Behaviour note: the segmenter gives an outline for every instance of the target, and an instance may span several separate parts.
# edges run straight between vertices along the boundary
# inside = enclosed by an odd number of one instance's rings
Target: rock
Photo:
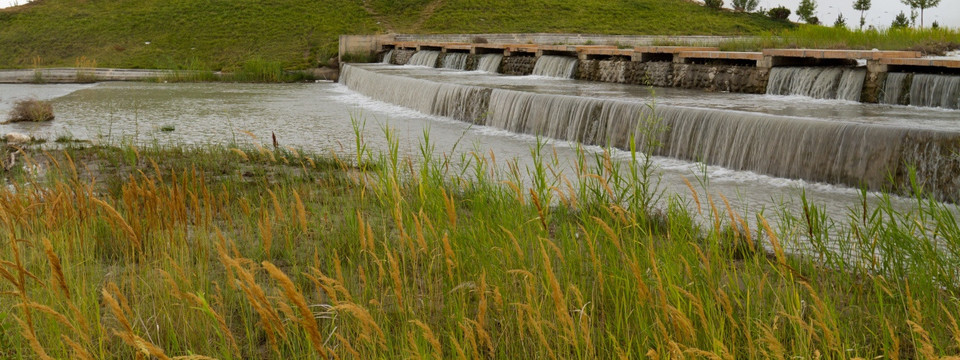
[[[5,134],[4,138],[8,144],[24,144],[29,143],[33,140],[31,137],[24,134],[12,132]]]

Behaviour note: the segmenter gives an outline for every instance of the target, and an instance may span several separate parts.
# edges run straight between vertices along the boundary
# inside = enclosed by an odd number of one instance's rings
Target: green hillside
[[[270,1],[236,0],[36,0],[28,5],[0,11],[0,68],[27,68],[36,66],[75,66],[81,57],[90,65],[135,68],[181,68],[230,70],[251,59],[279,62],[286,68],[308,68],[335,55],[337,38],[339,34],[386,33],[568,32],[632,34],[753,34],[789,26],[760,16],[716,11],[685,0],[535,0],[519,1],[497,0],[484,1],[474,0],[274,0]]]

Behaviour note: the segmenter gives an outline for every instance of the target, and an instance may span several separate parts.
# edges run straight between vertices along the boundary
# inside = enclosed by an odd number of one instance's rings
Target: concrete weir
[[[381,55],[393,50],[391,64],[405,65],[413,53],[419,51],[434,51],[444,54],[469,54],[470,58],[456,55],[456,67],[465,70],[477,70],[480,55],[500,54],[499,72],[509,75],[549,74],[583,80],[758,94],[795,95],[871,103],[883,103],[892,97],[886,92],[895,90],[898,95],[895,104],[957,108],[960,100],[953,97],[960,77],[960,60],[928,59],[914,51],[876,51],[797,49],[770,49],[759,52],[727,52],[713,46],[723,39],[698,38],[691,39],[704,46],[658,46],[646,44],[643,37],[617,38],[615,45],[596,37],[567,35],[564,39],[574,41],[590,38],[584,43],[571,45],[541,44],[532,42],[548,39],[532,36],[510,35],[495,35],[483,38],[504,41],[499,43],[468,43],[469,38],[462,36],[436,36],[428,37],[412,35],[378,36],[374,38],[378,45],[371,47],[369,41],[361,41],[363,48],[347,49],[341,43],[341,51],[373,49]],[[903,82],[904,76],[887,76],[901,73],[910,75],[910,82]],[[356,36],[346,36],[342,40],[357,43]],[[637,46],[625,46],[621,41],[631,40]],[[526,38],[529,43],[511,43]],[[947,94],[934,99],[934,94]],[[457,40],[445,43],[445,38]]]

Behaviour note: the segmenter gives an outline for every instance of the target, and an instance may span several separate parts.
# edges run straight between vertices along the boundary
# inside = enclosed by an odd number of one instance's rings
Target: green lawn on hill
[[[571,0],[489,1],[467,0],[276,0],[268,2],[248,0],[170,0],[158,1],[136,0],[36,0],[28,5],[0,11],[0,68],[30,68],[36,66],[75,66],[82,57],[87,66],[138,68],[169,68],[231,71],[252,60],[280,63],[286,69],[301,69],[315,66],[335,55],[337,38],[341,34],[388,33],[572,32],[618,34],[756,34],[792,26],[756,15],[717,11],[683,0],[637,0],[627,1]]]

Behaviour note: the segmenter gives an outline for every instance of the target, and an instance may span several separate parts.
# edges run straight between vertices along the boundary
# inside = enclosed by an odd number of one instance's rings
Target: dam
[[[781,178],[906,194],[917,188],[940,201],[958,202],[960,195],[960,61],[922,59],[918,52],[900,51],[769,50],[755,53],[723,52],[711,47],[640,47],[625,49],[609,46],[411,43],[383,43],[381,65],[348,64],[341,69],[341,83],[350,89],[374,99],[429,114],[513,132],[625,150],[635,146],[648,154]]]

